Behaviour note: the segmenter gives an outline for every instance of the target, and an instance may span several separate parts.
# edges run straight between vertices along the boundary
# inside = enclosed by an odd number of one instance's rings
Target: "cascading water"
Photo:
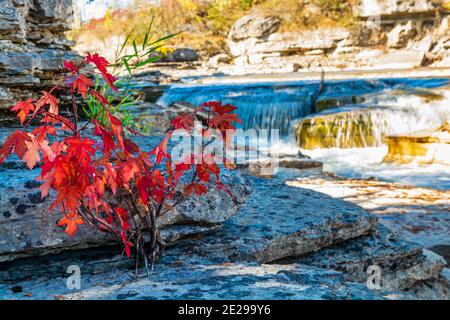
[[[310,150],[301,149],[302,152],[324,163],[327,169],[343,176],[361,178],[376,177],[386,180],[439,188],[450,188],[450,177],[448,167],[432,165],[423,167],[387,164],[381,163],[387,147],[383,145],[383,138],[387,135],[397,134],[438,127],[445,121],[450,119],[450,103],[449,79],[380,79],[368,80],[326,81],[324,88],[319,100],[321,113],[311,115],[311,97],[318,91],[319,83],[303,81],[280,83],[196,85],[191,84],[175,85],[168,88],[157,103],[169,107],[173,102],[184,101],[196,106],[205,101],[218,100],[236,105],[238,114],[243,121],[241,127],[245,129],[279,129],[280,135],[283,141],[277,147],[281,153],[297,153],[298,149],[296,139],[300,138],[300,145],[311,140],[319,141],[317,145],[312,144]],[[299,129],[309,122],[309,129],[314,128],[314,123],[322,125],[302,136]]]
[[[347,148],[380,146],[384,144],[384,137],[390,135],[403,134],[425,129],[438,127],[450,118],[450,91],[440,90],[435,90],[431,101],[425,101],[428,99],[411,93],[398,92],[394,94],[388,91],[377,96],[368,98],[364,104],[346,106],[325,111],[305,118],[299,122],[296,128],[296,137],[301,148],[309,149],[324,148]]]
[[[213,100],[220,100],[226,103],[230,103],[238,107],[237,113],[242,121],[241,127],[245,129],[279,129],[281,137],[288,137],[292,130],[291,121],[311,114],[311,98],[317,91],[320,83],[303,81],[288,83],[268,83],[227,85],[174,85],[164,92],[163,96],[158,101],[158,105],[169,106],[175,102],[182,101],[195,105],[199,105],[203,102]],[[358,96],[370,92],[380,91],[388,86],[382,81],[374,81],[354,80],[352,81],[334,81],[326,84],[323,95],[331,97],[350,96],[348,95]]]

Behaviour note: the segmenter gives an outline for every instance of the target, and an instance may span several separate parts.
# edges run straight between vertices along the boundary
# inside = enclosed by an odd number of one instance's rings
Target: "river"
[[[206,84],[190,83],[170,85],[156,103],[166,106],[178,101],[184,101],[194,105],[211,100],[220,100],[238,107],[237,112],[243,121],[240,127],[244,129],[278,129],[282,142],[276,145],[281,154],[296,154],[298,150],[314,159],[324,163],[324,169],[349,178],[377,178],[384,181],[442,189],[450,189],[450,171],[448,166],[437,164],[424,165],[383,163],[383,159],[388,151],[383,138],[388,135],[409,133],[419,130],[437,128],[450,118],[450,94],[448,78],[375,78],[373,79],[339,80],[325,81],[324,89],[317,101],[317,113],[313,114],[311,101],[319,87],[319,81],[261,81],[249,83],[210,83]],[[307,118],[307,124],[322,122],[316,133],[327,140],[326,148],[314,139],[315,131],[307,136],[301,136],[296,126]],[[301,140],[309,140],[301,142],[308,148],[298,148]],[[354,132],[363,130],[364,134],[356,136]]]

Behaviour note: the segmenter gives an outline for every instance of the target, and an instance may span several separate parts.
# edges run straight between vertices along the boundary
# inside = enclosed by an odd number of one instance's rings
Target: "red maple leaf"
[[[109,65],[109,62],[103,57],[99,56],[98,52],[92,55],[89,52],[86,57],[87,64],[88,63],[92,63],[102,72],[108,70],[106,69]]]
[[[9,110],[12,110],[10,111],[17,112],[17,116],[19,117],[21,124],[23,124],[26,118],[32,110],[33,112],[35,108],[35,107],[32,99],[27,99],[29,100],[19,102]]]
[[[231,113],[235,110],[237,109],[237,108],[229,104],[222,105],[222,102],[220,101],[208,101],[210,102],[203,103],[202,106],[206,107],[210,107],[212,110],[213,111],[221,115],[227,113]]]
[[[31,142],[32,138],[27,132],[17,130],[7,138],[0,149],[0,164],[13,152],[21,159],[23,158],[28,148],[25,142]]]
[[[69,71],[73,74],[75,74],[79,72],[81,70],[77,67],[76,67],[72,61],[67,61],[67,60],[63,62],[63,68]]]
[[[191,131],[194,125],[193,116],[192,114],[188,114],[186,115],[182,115],[178,116],[171,121],[171,126],[172,126],[176,129],[184,129],[188,131]]]
[[[117,91],[118,91],[116,87],[114,86],[114,82],[118,79],[113,76],[107,72],[107,67],[109,66],[109,62],[103,57],[100,56],[96,53],[92,55],[88,52],[86,59],[87,63],[92,63],[95,65],[102,75],[104,79],[108,84],[111,88],[112,90]]]
[[[46,91],[42,91],[43,95],[37,102],[36,104],[36,108],[35,113],[43,106],[45,105],[49,105],[50,107],[48,111],[50,113],[56,115],[58,114],[58,102],[57,98],[48,92]]]
[[[68,214],[58,221],[57,225],[60,226],[66,226],[65,231],[65,232],[69,234],[70,238],[72,238],[75,233],[76,233],[78,229],[78,225],[80,225],[84,224],[84,222],[82,218],[78,215],[75,213],[71,213],[73,214]]]
[[[115,144],[113,139],[110,133],[104,128],[95,120],[93,122],[95,126],[94,134],[98,135],[102,137],[103,144],[102,149],[103,153],[105,156],[110,155],[112,150],[115,149]]]
[[[85,98],[89,90],[89,86],[90,87],[94,86],[94,83],[88,78],[84,75],[82,74],[80,74],[73,82],[72,84],[74,89],[77,89],[80,94],[81,94],[83,98]]]

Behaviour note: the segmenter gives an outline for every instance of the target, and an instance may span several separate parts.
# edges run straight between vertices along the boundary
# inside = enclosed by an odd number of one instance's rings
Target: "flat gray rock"
[[[344,201],[304,189],[286,186],[280,178],[268,179],[250,177],[254,190],[238,214],[229,219],[213,236],[200,239],[189,250],[202,256],[207,256],[214,261],[257,261],[265,263],[291,256],[296,256],[319,250],[337,243],[367,234],[375,229],[376,218],[357,206]]]
[[[370,266],[378,267],[380,271],[381,281],[381,286],[383,291],[396,291],[409,288],[419,282],[431,279],[437,279],[445,265],[445,261],[439,256],[427,250],[423,250],[419,245],[405,241],[391,234],[389,230],[383,226],[379,225],[376,232],[371,235],[350,241],[295,259],[289,259],[295,262],[314,266],[322,268],[338,270],[344,273],[347,280],[365,283],[370,275],[366,272]]]
[[[382,299],[383,297],[367,289],[364,285],[345,282],[341,273],[334,271],[299,265],[260,265],[256,263],[233,263],[222,265],[206,265],[199,262],[193,265],[180,265],[175,261],[163,261],[164,265],[157,264],[153,273],[148,277],[135,278],[129,273],[119,271],[91,276],[81,276],[81,290],[71,290],[66,287],[67,277],[59,277],[44,281],[29,280],[20,283],[23,293],[13,293],[10,285],[0,283],[0,299],[115,299],[119,300],[130,299],[150,300],[163,299],[264,299]]]

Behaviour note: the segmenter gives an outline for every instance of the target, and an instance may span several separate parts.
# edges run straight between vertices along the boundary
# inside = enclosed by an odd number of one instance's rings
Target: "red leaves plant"
[[[220,180],[220,166],[210,157],[190,155],[184,163],[173,163],[168,148],[173,131],[179,129],[191,132],[194,126],[195,113],[176,117],[172,122],[173,128],[151,152],[145,153],[128,137],[136,132],[124,127],[119,115],[110,113],[108,100],[92,88],[94,84],[88,75],[89,71],[77,66],[72,62],[66,61],[62,66],[69,73],[62,83],[48,91],[43,91],[41,97],[36,100],[30,99],[18,103],[11,108],[16,114],[24,128],[11,134],[0,148],[0,164],[13,153],[32,170],[41,161],[40,173],[36,180],[44,182],[40,188],[43,197],[52,194],[51,211],[59,212],[62,216],[57,224],[72,238],[80,227],[87,222],[102,232],[108,232],[123,243],[125,253],[129,256],[133,250],[147,263],[148,258],[152,263],[164,245],[160,237],[156,221],[158,217],[169,212],[187,196],[205,194],[213,184],[220,190],[226,189]],[[240,121],[233,112],[236,108],[228,104],[223,105],[219,102],[209,102],[198,108],[210,115],[202,132],[202,148],[210,133],[210,129],[216,129],[221,133],[234,128],[233,122]],[[94,120],[82,126],[78,122],[76,94],[85,99],[89,94],[99,101],[107,114],[107,126]],[[94,66],[113,90],[118,90],[114,85],[115,77],[108,73],[109,62],[97,54],[87,54],[86,63]],[[53,94],[58,91],[71,94],[73,110],[70,119],[59,115],[58,99]],[[41,121],[33,130],[26,131],[32,120]],[[144,250],[146,241],[150,245]],[[194,164],[193,159],[201,159]],[[57,134],[64,130],[64,135]],[[149,236],[144,241],[144,234]]]

